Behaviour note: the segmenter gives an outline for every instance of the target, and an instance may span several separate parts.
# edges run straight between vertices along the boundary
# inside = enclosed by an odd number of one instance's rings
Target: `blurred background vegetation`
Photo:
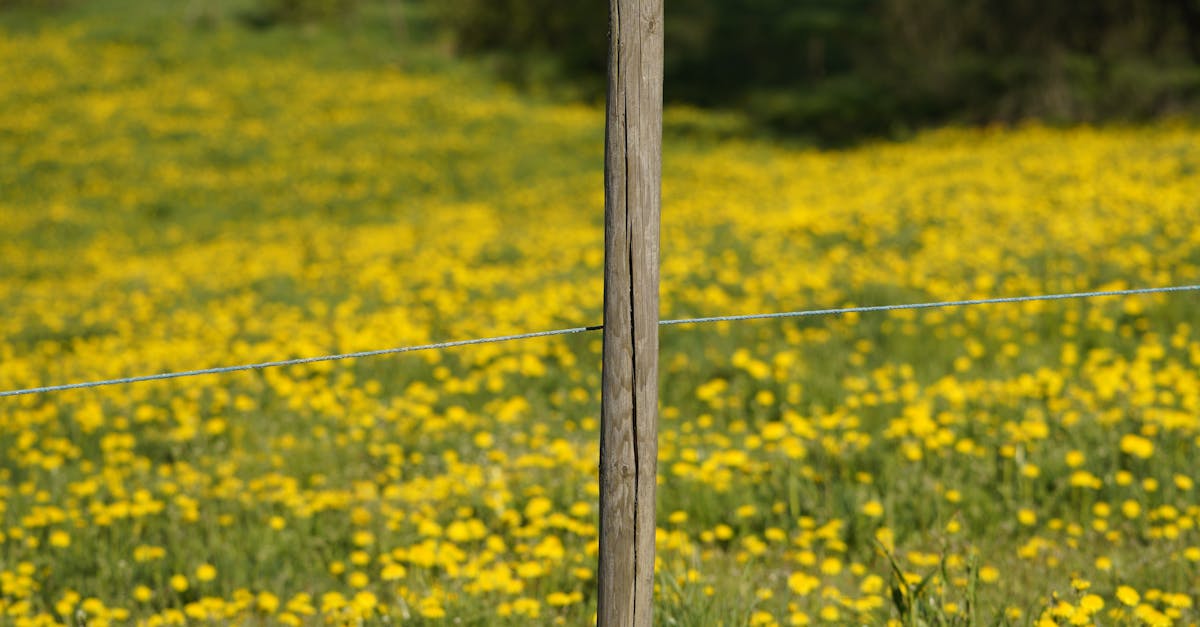
[[[844,142],[867,136],[897,136],[930,124],[1011,122],[1031,118],[1060,123],[1139,120],[1189,111],[1200,101],[1200,0],[760,0],[667,0],[666,5],[666,97],[669,101],[739,109],[760,125],[825,142]],[[569,76],[592,98],[603,88],[607,3],[602,0],[566,3],[555,0],[455,0],[440,3],[439,16],[462,53],[494,55],[498,67],[519,82]]]
[[[1052,123],[1134,122],[1166,115],[1184,115],[1200,108],[1200,0],[677,0],[666,0],[666,99],[670,102],[739,112],[753,127],[831,146],[872,137],[901,137],[930,125],[1010,123],[1033,118]],[[361,15],[405,15],[404,45],[423,38],[456,56],[475,59],[503,78],[529,89],[593,101],[603,99],[608,11],[607,0],[248,0],[239,14],[244,25],[260,28],[302,23],[363,21]],[[16,6],[55,10],[84,0],[0,0],[0,8]],[[189,0],[193,6],[222,5],[221,0]],[[385,4],[400,12],[378,11]]]

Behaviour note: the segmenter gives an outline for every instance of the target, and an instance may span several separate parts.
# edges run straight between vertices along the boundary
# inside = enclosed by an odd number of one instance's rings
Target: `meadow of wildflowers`
[[[136,32],[107,16],[0,24],[0,390],[599,323],[602,279],[602,110],[520,97],[467,67],[419,72],[314,45],[306,31],[251,34],[229,24],[201,30],[170,19]],[[664,625],[846,624],[1183,625],[1200,623],[1200,487],[1200,337],[1192,293],[663,328],[656,617]],[[0,399],[0,623],[13,625],[580,624],[593,620],[597,536],[598,333],[424,353]],[[1098,129],[946,130],[836,153],[688,131],[720,123],[703,113],[668,111],[662,241],[663,318],[1192,283],[1200,281],[1200,129],[1184,124]]]

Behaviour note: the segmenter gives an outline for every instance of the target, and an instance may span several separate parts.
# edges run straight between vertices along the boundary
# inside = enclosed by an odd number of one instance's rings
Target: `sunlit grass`
[[[0,390],[599,323],[602,273],[602,111],[526,99],[467,70],[431,74],[310,49],[303,33],[248,34],[230,23],[205,30],[178,23],[138,37],[97,18],[26,23],[0,40],[0,341]],[[1180,294],[663,328],[657,615],[662,624],[972,624],[1194,624],[1200,553],[1194,462],[1200,442],[1200,343],[1194,328],[1195,295]],[[600,336],[595,334],[7,399],[0,402],[0,622],[16,624],[292,624],[459,620],[468,624],[586,624],[594,613]],[[905,142],[823,154],[748,140],[703,141],[669,133],[664,164],[663,318],[1192,283],[1200,276],[1200,132],[1165,123],[1151,128],[943,130]],[[669,128],[704,126],[704,113],[669,111]]]

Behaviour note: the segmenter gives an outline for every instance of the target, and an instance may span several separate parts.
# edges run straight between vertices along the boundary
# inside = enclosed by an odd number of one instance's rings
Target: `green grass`
[[[0,168],[0,341],[0,390],[595,324],[601,313],[603,111],[514,92],[478,66],[455,61],[414,5],[371,4],[345,21],[254,28],[241,18],[253,5],[212,2],[182,6],[108,0],[0,13],[0,73],[16,77],[0,90]],[[671,625],[826,623],[995,625],[1194,622],[1200,543],[1193,465],[1200,430],[1200,345],[1193,328],[1194,294],[667,327],[661,333],[657,623]],[[595,608],[600,333],[5,399],[0,405],[0,611],[15,624],[147,621],[270,624],[329,622],[589,623]],[[664,160],[662,318],[673,318],[1188,283],[1200,276],[1196,129],[1171,122],[1139,128],[937,132],[842,152],[813,152],[745,136],[737,117],[669,109]]]

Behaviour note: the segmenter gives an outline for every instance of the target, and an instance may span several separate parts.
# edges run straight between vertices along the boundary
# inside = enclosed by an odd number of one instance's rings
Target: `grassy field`
[[[222,14],[103,0],[56,13],[0,15],[0,390],[600,323],[602,275],[602,109],[524,97],[424,46],[380,47],[385,31],[315,26],[253,31]],[[656,622],[663,625],[883,624],[1184,625],[1200,623],[1200,487],[1200,341],[1196,295],[1191,293],[663,328]],[[414,354],[0,399],[0,623],[15,625],[587,624],[595,612],[600,335],[595,333]],[[731,136],[737,120],[672,109],[666,119],[662,266],[662,318],[1200,283],[1200,129],[1180,124],[1125,128],[946,130],[840,152],[819,152]]]

